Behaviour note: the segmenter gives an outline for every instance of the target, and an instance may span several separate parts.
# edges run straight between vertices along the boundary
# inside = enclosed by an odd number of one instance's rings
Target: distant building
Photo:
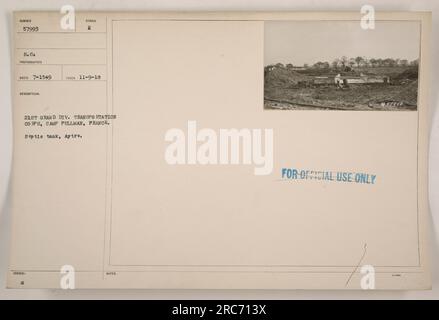
[[[345,76],[341,78],[346,80],[348,84],[361,84],[380,83],[388,83],[389,81],[389,77],[385,76],[373,76],[361,74],[359,77],[351,76]]]
[[[390,78],[386,76],[365,75],[361,74],[360,76],[356,76],[346,75],[342,76],[341,74],[338,74],[334,76],[318,76],[314,77],[313,82],[315,84],[321,85],[328,84],[342,85],[357,84],[362,84],[381,83],[385,84],[390,82]]]

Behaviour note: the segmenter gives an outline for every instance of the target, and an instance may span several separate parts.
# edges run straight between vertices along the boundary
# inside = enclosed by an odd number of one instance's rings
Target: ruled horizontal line
[[[31,47],[18,47],[15,49],[20,50],[73,50],[77,49],[82,50],[105,50],[108,48],[104,47],[95,48],[89,47],[55,47],[51,48],[45,47],[41,48]]]

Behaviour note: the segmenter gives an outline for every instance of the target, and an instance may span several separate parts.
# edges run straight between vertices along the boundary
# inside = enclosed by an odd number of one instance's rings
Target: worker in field
[[[343,89],[343,82],[341,76],[341,74],[337,74],[334,79],[337,90],[339,89]]]

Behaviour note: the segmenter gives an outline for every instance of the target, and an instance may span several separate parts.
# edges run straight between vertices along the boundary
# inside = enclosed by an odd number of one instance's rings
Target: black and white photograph
[[[146,300],[141,312],[149,319],[280,319],[297,314],[295,300],[439,300],[439,21],[439,0],[261,0],[253,1],[189,0],[117,0],[27,1],[1,0],[0,63],[1,68],[0,139],[0,300]]]
[[[363,29],[359,21],[271,21],[265,23],[264,88],[264,110],[311,110],[412,111],[417,110],[420,40],[421,27],[417,21],[377,21],[374,29]]]

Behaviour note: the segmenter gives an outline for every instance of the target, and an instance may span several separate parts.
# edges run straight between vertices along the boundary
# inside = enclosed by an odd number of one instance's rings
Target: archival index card
[[[428,289],[430,285],[427,238],[428,214],[427,190],[429,57],[430,17],[428,13],[376,13],[375,29],[362,29],[361,13],[290,13],[158,13],[76,12],[73,18],[57,12],[14,12],[14,151],[12,185],[12,241],[8,286],[12,288],[231,288],[254,289]]]

